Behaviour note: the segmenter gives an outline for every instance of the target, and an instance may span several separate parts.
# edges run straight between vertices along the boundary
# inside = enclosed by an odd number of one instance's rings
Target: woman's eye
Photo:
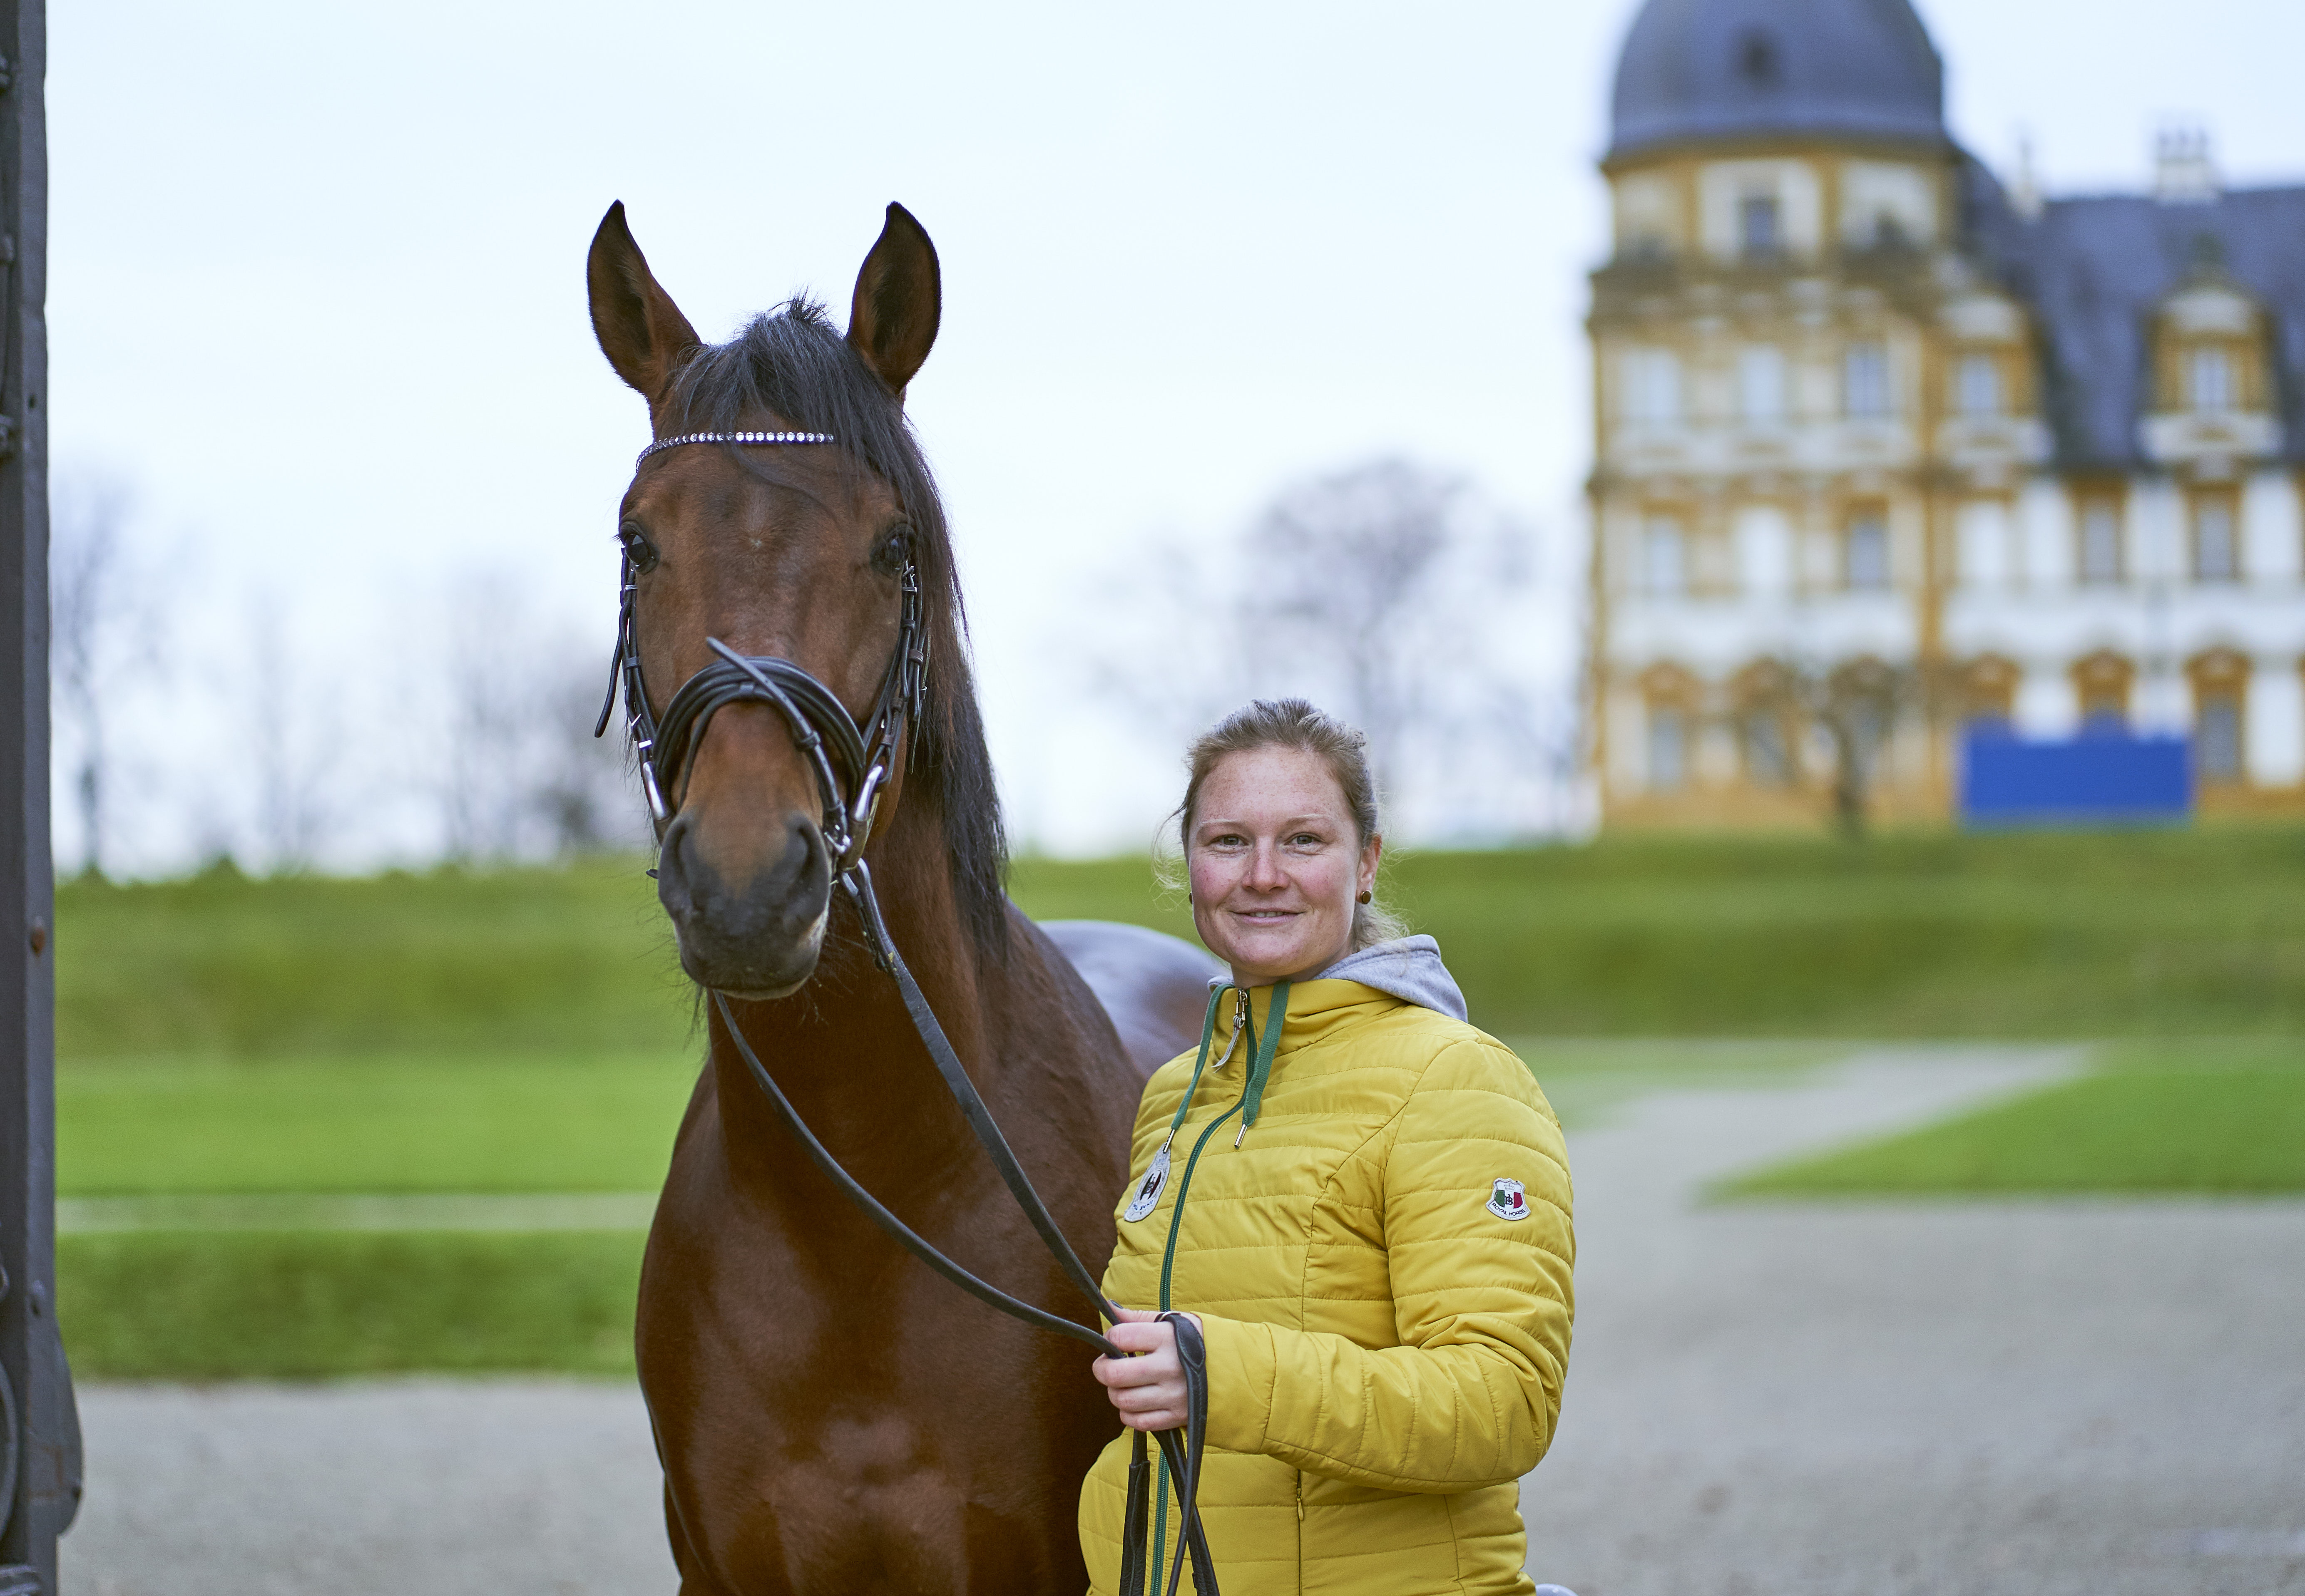
[[[659,562],[658,551],[643,532],[629,523],[619,528],[617,536],[625,556],[638,573],[645,573],[653,569]]]
[[[1300,832],[1290,838],[1290,845],[1302,846],[1318,846],[1322,839],[1317,835],[1306,832]]]

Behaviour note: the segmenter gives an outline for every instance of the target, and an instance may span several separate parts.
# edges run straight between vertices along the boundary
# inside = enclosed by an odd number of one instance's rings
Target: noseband
[[[706,640],[717,658],[682,684],[658,723],[650,706],[636,634],[637,569],[627,548],[621,567],[619,617],[609,683],[595,726],[595,738],[606,734],[620,684],[652,824],[660,841],[676,810],[682,776],[719,709],[739,701],[765,702],[778,711],[813,776],[821,802],[821,828],[836,878],[857,867],[873,829],[880,796],[907,729],[916,744],[924,706],[929,651],[916,565],[908,552],[899,575],[901,603],[898,638],[863,730],[834,692],[800,666],[778,657],[741,655],[717,637]],[[634,468],[659,451],[685,444],[830,444],[834,436],[820,432],[697,433],[652,443],[639,454]]]
[[[778,657],[742,655],[718,638],[706,639],[716,658],[680,686],[659,723],[649,703],[636,634],[637,570],[628,548],[623,557],[618,624],[609,682],[593,735],[605,735],[621,687],[646,801],[659,845],[677,810],[683,774],[719,710],[736,702],[765,702],[778,712],[813,776],[822,803],[821,830],[835,878],[855,904],[878,965],[894,978],[914,1027],[968,1125],[1053,1257],[1110,1323],[1120,1317],[1057,1226],[963,1066],[886,928],[863,856],[901,739],[909,734],[915,750],[924,710],[929,650],[917,567],[908,552],[900,573],[899,633],[866,727],[861,729],[837,694],[799,665]],[[814,1165],[887,1233],[940,1275],[1006,1314],[1092,1346],[1109,1358],[1127,1356],[1102,1335],[1000,1291],[965,1269],[909,1227],[848,1173],[810,1130],[750,1045],[719,990],[710,996],[748,1072]],[[1164,1312],[1159,1317],[1172,1325],[1187,1388],[1187,1425],[1156,1436],[1179,1503],[1182,1539],[1201,1596],[1220,1596],[1196,1504],[1208,1402],[1204,1338],[1189,1315]],[[1132,1528],[1120,1580],[1121,1596],[1142,1596],[1147,1581],[1143,1537],[1150,1485],[1140,1430],[1129,1468],[1126,1523]],[[829,432],[698,432],[652,442],[638,454],[634,470],[659,451],[686,445],[821,445],[837,441]],[[1167,1588],[1175,1596],[1187,1558],[1178,1556]]]

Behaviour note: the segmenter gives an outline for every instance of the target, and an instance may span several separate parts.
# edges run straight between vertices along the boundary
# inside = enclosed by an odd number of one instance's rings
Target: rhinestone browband
[[[655,441],[642,449],[635,459],[635,470],[654,453],[685,445],[711,443],[746,445],[800,445],[829,444],[837,441],[836,436],[829,433],[795,431],[742,431],[694,433]]]

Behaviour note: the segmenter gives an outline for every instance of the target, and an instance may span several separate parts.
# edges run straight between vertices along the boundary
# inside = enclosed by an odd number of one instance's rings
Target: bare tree
[[[605,650],[537,625],[517,582],[503,574],[468,584],[449,600],[447,641],[442,651],[445,722],[442,817],[448,855],[468,862],[573,854],[638,845],[642,841],[635,796],[617,721],[607,737],[591,735],[606,680]]]
[[[126,537],[132,496],[121,480],[97,472],[58,472],[52,492],[50,572],[51,679],[60,743],[69,747],[72,793],[81,828],[82,871],[101,876],[106,856],[114,770],[110,712],[139,673],[153,674],[161,661],[163,612],[146,574],[136,567]]]
[[[607,676],[600,649],[565,640],[540,658],[540,747],[532,802],[542,818],[555,850],[564,857],[640,848],[647,837],[635,775],[627,753],[621,713],[612,716],[607,734],[597,738],[592,734]]]
[[[1365,732],[1381,788],[1393,792],[1410,769],[1457,773],[1475,748],[1492,764],[1535,759],[1552,778],[1551,738],[1520,724],[1529,696],[1490,648],[1505,605],[1530,585],[1530,530],[1493,506],[1464,479],[1399,457],[1380,457],[1285,488],[1237,537],[1217,549],[1194,551],[1175,541],[1140,557],[1111,584],[1118,602],[1097,606],[1099,634],[1078,642],[1096,663],[1092,686],[1167,734],[1198,727],[1248,698],[1297,694],[1310,698]]]
[[[1943,672],[1919,661],[1887,662],[1869,656],[1833,662],[1789,654],[1773,658],[1746,678],[1751,685],[1744,713],[1764,718],[1777,728],[1790,777],[1799,776],[1799,729],[1812,726],[1827,745],[1832,824],[1846,838],[1861,841],[1868,830],[1873,800],[1898,728],[1917,715],[1927,723],[1939,714],[1951,686]]]
[[[266,869],[272,874],[293,874],[312,869],[346,817],[342,779],[348,746],[342,686],[319,677],[295,656],[278,604],[259,598],[249,603],[250,686],[242,698],[251,773],[255,782],[253,817],[257,844]]]
[[[1388,790],[1413,725],[1436,709],[1437,664],[1453,653],[1444,642],[1451,604],[1436,603],[1447,561],[1465,534],[1457,512],[1467,491],[1462,481],[1393,457],[1372,462],[1287,488],[1264,512],[1244,539],[1244,566],[1234,596],[1236,632],[1251,680],[1321,683],[1335,710],[1367,734],[1380,786]]]

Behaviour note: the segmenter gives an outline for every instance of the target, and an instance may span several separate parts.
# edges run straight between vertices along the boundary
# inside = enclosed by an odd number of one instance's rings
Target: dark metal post
[[[49,826],[47,394],[45,305],[47,192],[44,0],[0,0],[0,1418],[6,1430],[0,1463],[0,1596],[28,1596],[56,1591],[56,1539],[72,1520],[79,1497],[79,1429],[55,1310],[52,867]]]

